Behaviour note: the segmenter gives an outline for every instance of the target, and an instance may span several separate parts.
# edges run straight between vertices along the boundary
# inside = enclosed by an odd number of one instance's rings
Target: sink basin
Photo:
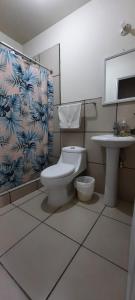
[[[101,146],[106,147],[106,170],[105,187],[105,191],[104,196],[106,206],[115,207],[117,202],[117,192],[118,176],[119,158],[120,148],[122,148],[130,146],[134,144],[135,142],[135,137],[131,136],[122,137],[118,137],[111,134],[106,134],[108,135],[100,135],[91,137],[91,141],[92,140],[97,143]]]
[[[102,146],[107,147],[111,147],[122,148],[127,147],[133,144],[134,142],[135,144],[135,137],[131,136],[119,137],[121,136],[115,136],[111,134],[105,134],[107,135],[102,135],[94,136],[91,138],[94,142],[95,141]]]

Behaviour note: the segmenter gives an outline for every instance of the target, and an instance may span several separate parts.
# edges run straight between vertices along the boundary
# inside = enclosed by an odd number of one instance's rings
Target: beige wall
[[[11,38],[3,33],[3,32],[0,31],[0,41],[5,43],[14,48],[20,51],[21,52],[23,52],[23,45],[22,45]]]
[[[104,71],[104,59],[110,56],[135,47],[135,36],[130,34],[124,37],[120,36],[120,26],[123,21],[130,22],[135,29],[135,0],[92,0],[85,5],[34,38],[22,46],[24,46],[24,53],[30,56],[34,56],[55,45],[60,43],[61,47],[61,98],[62,102],[70,102],[85,99],[91,99],[101,97],[103,93]]]

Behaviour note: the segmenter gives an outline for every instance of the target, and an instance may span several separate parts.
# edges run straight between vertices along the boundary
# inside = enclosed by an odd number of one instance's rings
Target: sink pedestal
[[[104,195],[105,203],[107,206],[114,207],[116,206],[117,198],[117,192],[118,174],[119,160],[119,156],[120,148],[116,148],[108,147],[106,149],[106,169],[105,188],[105,193]]]
[[[123,137],[115,136],[111,134],[109,135],[104,135],[95,136],[91,137],[91,139],[101,146],[106,147],[106,156],[107,154],[106,163],[106,173],[105,192],[104,196],[105,200],[105,204],[108,206],[113,207],[116,205],[117,199],[117,190],[118,174],[119,158],[120,148],[123,148],[128,147],[134,144],[135,142],[135,137],[131,136],[127,136]]]

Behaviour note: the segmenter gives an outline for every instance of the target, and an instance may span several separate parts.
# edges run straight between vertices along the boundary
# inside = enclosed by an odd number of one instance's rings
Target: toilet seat
[[[75,168],[74,165],[70,164],[63,163],[59,163],[57,164],[56,164],[47,168],[44,171],[43,170],[41,175],[44,177],[52,179],[50,178],[59,178],[70,175],[74,172]]]

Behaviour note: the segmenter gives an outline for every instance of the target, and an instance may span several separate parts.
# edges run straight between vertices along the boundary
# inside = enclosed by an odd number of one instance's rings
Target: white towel
[[[78,103],[76,104],[62,105],[58,107],[58,111],[60,127],[61,128],[65,129],[70,128],[80,128],[81,114],[81,103]]]

